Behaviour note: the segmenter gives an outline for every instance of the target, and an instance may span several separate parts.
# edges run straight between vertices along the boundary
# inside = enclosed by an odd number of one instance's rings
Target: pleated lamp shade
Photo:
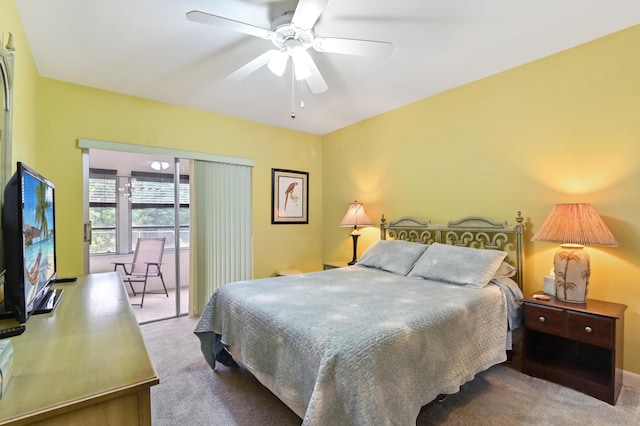
[[[554,256],[555,294],[556,298],[564,302],[577,303],[586,303],[591,269],[590,258],[587,252],[583,249],[583,245],[593,245],[615,247],[619,246],[619,244],[599,215],[591,205],[586,203],[577,203],[573,204],[559,204],[555,206],[541,227],[533,237],[532,241],[552,242],[562,244]]]
[[[353,226],[369,226],[374,225],[370,219],[364,209],[363,204],[355,201],[349,204],[348,209],[344,217],[340,223],[340,227]]]
[[[601,246],[618,247],[619,244],[606,225],[602,220],[596,210],[589,203],[577,203],[573,204],[557,204],[553,209],[541,227],[536,233],[531,241],[552,242],[562,244],[593,245]]]

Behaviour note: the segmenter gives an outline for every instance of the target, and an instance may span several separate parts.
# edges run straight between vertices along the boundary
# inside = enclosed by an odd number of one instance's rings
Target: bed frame
[[[508,253],[506,260],[517,269],[517,273],[513,278],[521,289],[523,288],[523,254],[523,218],[519,210],[515,219],[516,224],[511,226],[504,222],[497,221],[481,216],[468,216],[458,220],[450,221],[445,225],[433,224],[429,221],[407,216],[394,221],[387,222],[386,218],[382,215],[380,227],[381,239],[396,239],[427,244],[438,243],[477,248],[502,250]]]

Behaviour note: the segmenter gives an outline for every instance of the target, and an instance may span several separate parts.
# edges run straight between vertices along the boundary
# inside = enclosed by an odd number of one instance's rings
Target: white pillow
[[[399,240],[379,240],[363,253],[357,264],[363,266],[380,269],[400,275],[407,275],[417,260],[427,249],[429,245]]]
[[[426,279],[444,282],[477,288],[481,288],[488,284],[500,266],[507,253],[499,250],[486,250],[435,243],[417,260],[409,275]]]

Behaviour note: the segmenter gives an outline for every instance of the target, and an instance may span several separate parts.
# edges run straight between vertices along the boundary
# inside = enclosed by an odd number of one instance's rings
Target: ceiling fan
[[[309,48],[322,52],[364,56],[387,56],[393,51],[392,43],[376,41],[316,36],[313,29],[325,6],[329,0],[299,0],[295,11],[289,12],[273,20],[271,29],[265,29],[229,18],[194,10],[186,13],[187,20],[246,34],[271,41],[276,48],[265,52],[225,77],[226,80],[235,81],[242,79],[265,65],[276,75],[282,76],[287,66],[289,58],[292,58],[293,70],[296,79],[306,81],[313,94],[324,93],[328,88],[327,84],[308,51]]]

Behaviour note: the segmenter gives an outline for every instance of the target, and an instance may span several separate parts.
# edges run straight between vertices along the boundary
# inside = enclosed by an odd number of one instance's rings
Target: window
[[[95,169],[91,169],[89,180],[89,210],[90,220],[92,224],[92,242],[90,246],[90,254],[99,253],[116,253],[116,247],[116,170]]]
[[[175,248],[174,222],[174,176],[169,174],[138,172],[132,172],[131,187],[131,209],[132,247],[136,244],[138,237],[166,237],[165,248]],[[179,202],[180,247],[189,247],[189,177],[183,174],[180,178]]]
[[[174,186],[172,174],[132,172],[132,176],[117,176],[116,170],[91,169],[89,181],[89,210],[93,231],[90,254],[113,253],[123,254],[131,252],[135,246],[139,237],[166,237],[165,248],[175,248],[174,211]],[[189,177],[183,174],[180,179],[179,202],[180,248],[189,247]]]

